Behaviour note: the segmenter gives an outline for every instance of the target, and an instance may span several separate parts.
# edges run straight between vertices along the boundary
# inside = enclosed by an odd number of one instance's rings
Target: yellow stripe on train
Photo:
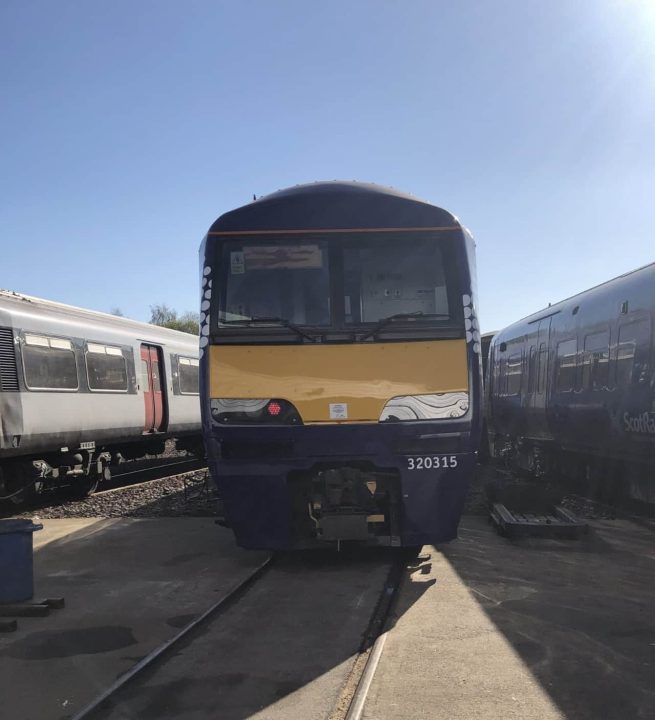
[[[468,372],[465,340],[438,340],[388,343],[370,343],[327,345],[296,345],[252,346],[216,345],[210,347],[210,391],[213,398],[279,398],[293,403],[305,423],[335,423],[334,405],[347,405],[345,422],[377,422],[387,400],[397,396],[468,391]]]

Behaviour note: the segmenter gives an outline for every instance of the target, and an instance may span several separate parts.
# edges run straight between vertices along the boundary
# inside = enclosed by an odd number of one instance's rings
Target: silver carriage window
[[[29,389],[65,390],[72,391],[78,389],[77,363],[71,340],[31,334],[25,334],[22,355],[26,384]]]
[[[278,243],[262,241],[226,242],[223,247],[221,262],[221,299],[218,316],[219,325],[266,318],[282,319],[298,325],[324,326],[330,324],[330,292],[327,241],[296,241],[287,239]]]
[[[423,313],[427,315],[441,315],[446,322],[451,316],[449,297],[448,279],[457,277],[454,269],[446,268],[441,247],[435,239],[407,238],[400,241],[373,238],[352,241],[344,249],[344,302],[346,323],[353,324],[375,322],[396,314],[413,313]]]
[[[128,383],[126,361],[120,348],[96,343],[87,343],[86,359],[89,388],[96,391],[128,392]]]
[[[179,372],[179,385],[181,394],[199,395],[199,362],[197,358],[180,357],[178,362]]]

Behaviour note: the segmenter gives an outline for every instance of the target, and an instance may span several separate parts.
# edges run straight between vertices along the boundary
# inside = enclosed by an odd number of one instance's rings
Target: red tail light
[[[282,408],[280,404],[275,401],[271,401],[267,406],[268,413],[272,416],[278,416],[281,412]]]

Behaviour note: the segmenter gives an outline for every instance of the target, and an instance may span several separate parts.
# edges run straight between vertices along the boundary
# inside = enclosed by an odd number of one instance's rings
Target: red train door
[[[144,394],[145,414],[144,432],[159,432],[164,430],[165,418],[165,402],[162,379],[161,348],[151,345],[141,344],[141,385]]]

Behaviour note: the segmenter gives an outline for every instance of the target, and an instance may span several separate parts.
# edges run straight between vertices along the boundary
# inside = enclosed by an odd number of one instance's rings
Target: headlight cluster
[[[286,400],[276,399],[211,399],[210,403],[212,419],[216,424],[223,425],[261,424],[272,425],[295,425],[302,424],[301,418],[293,405]]]
[[[468,392],[447,392],[443,393],[395,397],[387,402],[379,418],[380,422],[406,421],[448,419],[454,419],[462,417],[469,411],[469,399]]]

